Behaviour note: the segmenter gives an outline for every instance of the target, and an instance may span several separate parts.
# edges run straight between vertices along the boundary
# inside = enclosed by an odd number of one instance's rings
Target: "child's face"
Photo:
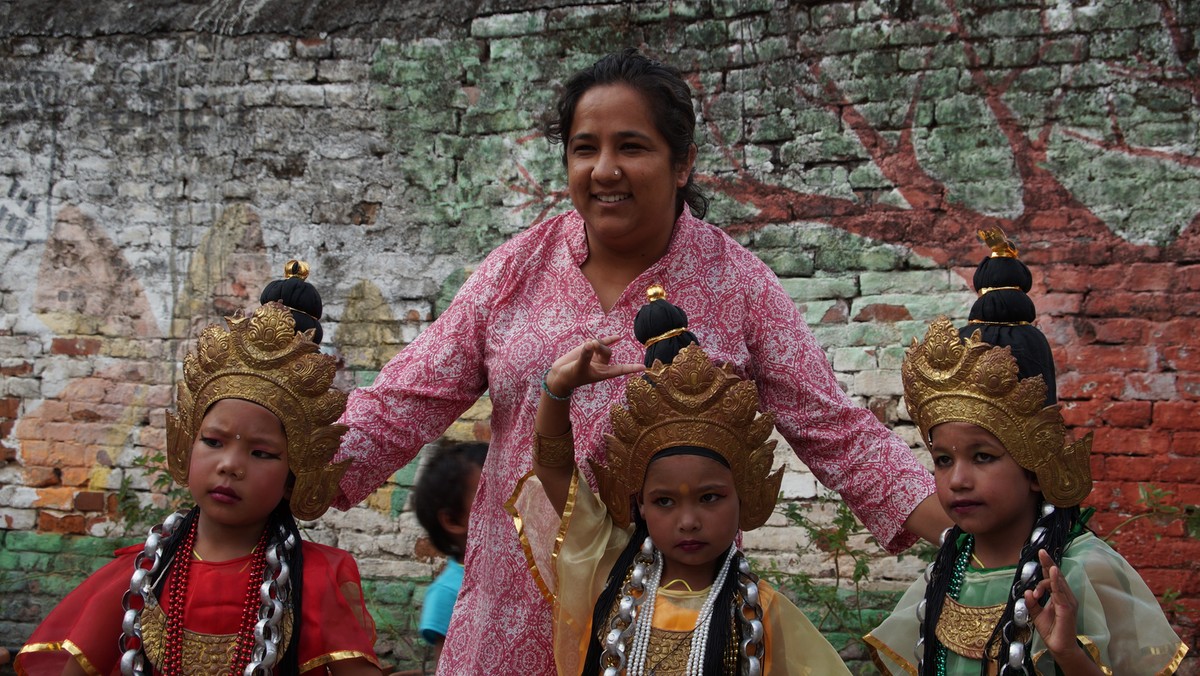
[[[647,471],[642,493],[638,498],[638,507],[647,524],[650,536],[664,558],[663,582],[681,578],[694,590],[709,587],[716,572],[716,562],[728,549],[737,533],[740,514],[740,505],[731,470],[713,459],[696,455],[675,455],[652,461]]]
[[[999,440],[988,431],[976,425],[962,422],[947,422],[935,426],[931,431],[934,472],[939,502],[955,523],[978,539],[1014,538],[1020,544],[1026,540],[1032,527],[1040,494],[1036,481],[1012,458]]]
[[[458,518],[449,517],[449,526],[447,530],[458,546],[460,551],[465,551],[470,514],[476,495],[481,475],[481,467],[471,464],[464,478],[463,504]]]
[[[280,420],[266,408],[254,403],[238,399],[223,399],[212,405],[204,416],[192,448],[189,477],[189,490],[200,509],[203,520],[229,528],[262,528],[269,514],[283,498],[289,471],[287,455],[287,440]]]

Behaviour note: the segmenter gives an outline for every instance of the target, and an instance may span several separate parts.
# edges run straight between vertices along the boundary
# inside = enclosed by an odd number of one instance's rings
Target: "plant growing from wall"
[[[150,480],[150,494],[135,489],[128,470],[124,475],[117,493],[118,512],[121,534],[126,535],[136,534],[164,521],[168,515],[186,506],[191,499],[187,488],[176,485],[165,469],[166,457],[164,452],[156,451],[134,458],[131,469],[140,469]],[[161,496],[163,500],[154,500],[155,496]]]

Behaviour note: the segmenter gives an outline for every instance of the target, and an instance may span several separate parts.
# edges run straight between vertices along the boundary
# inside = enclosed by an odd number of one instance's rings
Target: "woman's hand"
[[[622,338],[614,335],[596,339],[590,339],[565,354],[555,361],[546,375],[546,384],[556,396],[566,396],[573,390],[582,386],[624,375],[645,371],[643,364],[614,364],[610,362],[612,350],[610,346]]]
[[[1057,664],[1064,674],[1102,674],[1099,668],[1077,641],[1076,626],[1078,603],[1060,569],[1045,550],[1039,550],[1038,555],[1041,566],[1046,573],[1045,577],[1034,589],[1025,592],[1025,600],[1031,621]],[[1049,597],[1044,608],[1038,601],[1048,593]]]

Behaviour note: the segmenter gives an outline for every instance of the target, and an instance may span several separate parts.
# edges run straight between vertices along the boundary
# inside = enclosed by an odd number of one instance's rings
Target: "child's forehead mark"
[[[682,496],[687,497],[691,492],[690,486],[685,482],[679,484],[679,492]]]

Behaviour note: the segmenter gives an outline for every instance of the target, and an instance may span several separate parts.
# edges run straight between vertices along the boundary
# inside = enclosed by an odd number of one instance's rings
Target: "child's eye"
[[[674,501],[670,498],[666,497],[658,497],[653,500],[653,504],[659,507],[668,507],[672,506]]]
[[[210,447],[216,448],[220,446],[220,441],[214,438],[210,437],[201,436],[200,440],[204,444]]]
[[[979,452],[975,454],[975,462],[982,464],[993,462],[998,457],[991,454],[983,452]]]
[[[723,496],[717,493],[706,493],[701,496],[700,501],[703,503],[711,503],[720,500]]]
[[[951,458],[947,455],[937,455],[933,457],[933,463],[935,467],[948,467],[951,463]]]
[[[252,457],[267,459],[278,459],[282,456],[280,454],[270,451],[260,449],[256,449],[251,452]]]

